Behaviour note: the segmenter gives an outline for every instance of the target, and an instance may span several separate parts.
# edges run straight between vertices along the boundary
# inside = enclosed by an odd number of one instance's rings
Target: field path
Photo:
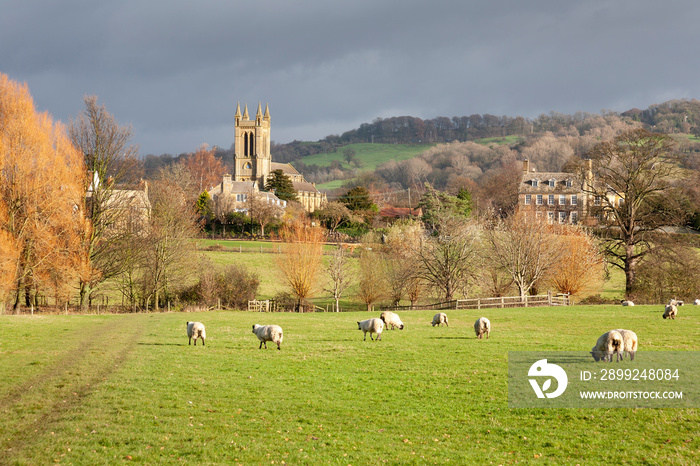
[[[11,464],[23,458],[22,452],[30,446],[34,440],[45,435],[51,435],[54,425],[66,417],[70,417],[73,410],[102,382],[109,379],[110,375],[120,368],[132,353],[146,326],[145,316],[129,315],[122,319],[112,319],[93,325],[87,325],[80,331],[80,344],[76,347],[67,349],[56,364],[52,364],[44,371],[19,384],[0,399],[3,421],[0,425],[0,464]]]

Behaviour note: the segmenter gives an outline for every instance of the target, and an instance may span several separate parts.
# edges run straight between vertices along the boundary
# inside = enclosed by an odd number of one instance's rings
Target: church
[[[322,208],[327,201],[326,194],[319,191],[314,184],[306,181],[303,176],[290,164],[272,162],[270,151],[270,119],[269,107],[267,103],[263,114],[260,102],[255,117],[252,121],[249,116],[247,104],[242,115],[239,102],[236,107],[234,137],[234,172],[232,178],[233,182],[254,182],[258,190],[264,191],[266,182],[274,170],[282,170],[291,180],[297,193],[298,200],[308,213]]]

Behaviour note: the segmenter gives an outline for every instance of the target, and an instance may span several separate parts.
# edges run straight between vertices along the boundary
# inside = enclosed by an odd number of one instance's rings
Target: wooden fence
[[[510,297],[481,298],[463,299],[430,304],[419,304],[412,306],[380,306],[381,310],[399,311],[414,310],[439,310],[462,309],[478,309],[501,308],[524,307],[553,306],[566,306],[570,305],[570,298],[568,294],[559,294],[553,295],[550,291],[545,295],[540,295],[526,296],[522,300],[520,296]]]

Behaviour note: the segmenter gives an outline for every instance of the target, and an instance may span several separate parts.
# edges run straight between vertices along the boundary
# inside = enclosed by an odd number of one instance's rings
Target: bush
[[[238,265],[231,265],[222,270],[214,269],[205,265],[202,269],[198,283],[182,291],[179,295],[180,300],[184,303],[205,305],[210,308],[217,306],[220,300],[221,307],[225,309],[246,309],[248,300],[254,300],[260,284],[259,277],[242,266]]]

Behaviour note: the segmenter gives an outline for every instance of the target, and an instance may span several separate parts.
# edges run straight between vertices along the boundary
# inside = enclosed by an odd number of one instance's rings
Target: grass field
[[[430,327],[431,310],[402,313],[406,330],[385,331],[381,342],[363,341],[355,322],[370,315],[366,313],[269,314],[229,312],[72,316],[0,316],[0,395],[4,412],[0,430],[0,464],[112,464],[128,462],[143,464],[524,464],[696,464],[700,462],[699,412],[695,409],[509,409],[507,403],[507,362],[509,350],[588,350],[602,332],[619,327],[634,329],[639,337],[639,351],[700,350],[700,306],[684,306],[675,321],[662,320],[660,306],[576,306],[568,308],[534,308],[481,311],[449,311],[450,327]],[[260,350],[250,327],[255,323],[279,323],[286,330],[282,350]],[[185,321],[200,320],[207,326],[207,346],[187,346]],[[493,327],[490,340],[475,340],[472,325],[480,314],[489,316]]]
[[[344,149],[354,149],[356,159],[362,162],[362,170],[372,171],[376,169],[378,165],[392,160],[399,161],[409,159],[415,157],[435,145],[433,144],[387,144],[357,143],[340,147],[336,152],[315,154],[315,155],[304,157],[301,160],[308,165],[314,164],[323,167],[330,166],[331,162],[336,161],[340,162],[347,167],[355,167],[350,165],[345,161],[343,153]]]

